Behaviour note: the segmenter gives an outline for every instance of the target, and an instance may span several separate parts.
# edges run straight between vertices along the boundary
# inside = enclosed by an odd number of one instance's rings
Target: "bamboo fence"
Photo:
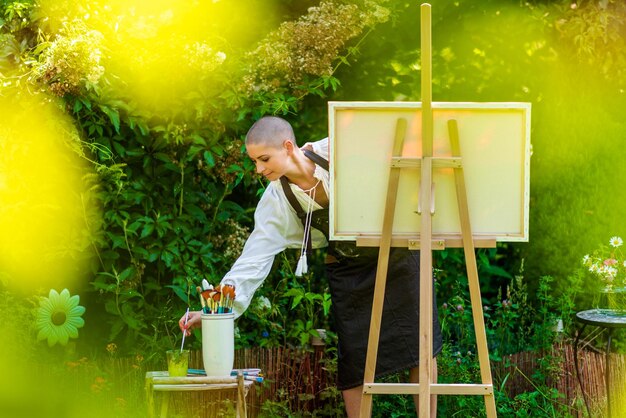
[[[588,416],[586,411],[585,400],[587,401],[592,417],[602,417],[606,415],[606,401],[605,378],[606,369],[604,352],[579,348],[578,357],[580,376],[584,391],[584,398],[576,372],[574,358],[574,347],[568,343],[560,343],[543,352],[523,352],[509,355],[500,363],[493,365],[494,381],[501,382],[506,378],[504,389],[510,398],[522,393],[536,390],[533,376],[540,366],[539,362],[550,362],[551,376],[549,380],[549,386],[557,390],[563,397],[557,401],[568,406],[569,413],[576,418]],[[611,379],[610,386],[613,417],[624,418],[626,414],[626,355],[610,354]]]
[[[253,385],[247,396],[248,417],[257,417],[263,403],[267,400],[282,402],[285,407],[292,411],[312,411],[323,407],[324,400],[323,391],[334,389],[334,374],[325,368],[324,346],[317,346],[311,351],[283,347],[242,349],[236,351],[234,368],[261,368],[264,378],[264,383]],[[186,417],[211,418],[234,415],[234,406],[231,401],[236,399],[236,392],[225,390],[217,392],[198,392],[177,394],[170,402],[170,411],[174,410]],[[202,368],[202,351],[192,351],[190,361],[190,368]]]
[[[273,401],[292,411],[312,411],[323,408],[330,402],[339,402],[335,386],[335,371],[325,368],[325,347],[319,346],[312,351],[290,348],[253,348],[236,350],[234,368],[261,368],[266,380],[261,384],[255,384],[247,395],[248,417],[257,417],[264,401]],[[521,352],[507,356],[500,362],[491,362],[496,389],[502,389],[510,399],[520,393],[537,391],[537,378],[533,376],[541,366],[549,365],[549,386],[557,390],[562,396],[555,401],[567,406],[571,415],[576,418],[588,417],[575,370],[572,344],[562,342],[543,352]],[[208,418],[234,416],[234,402],[237,392],[219,391],[173,393],[170,402],[170,416]],[[579,365],[586,398],[593,417],[604,417],[606,409],[605,370],[605,353],[579,347]],[[100,366],[109,370],[110,379],[118,386],[111,396],[116,397],[115,393],[141,392],[147,366],[137,367],[136,361],[118,358],[110,360],[108,364]],[[626,355],[611,354],[611,402],[613,409],[613,417],[621,418],[626,410]],[[192,351],[190,367],[202,369],[202,351]],[[136,403],[136,411],[144,408],[142,396],[126,401]],[[158,392],[154,398],[158,403]]]

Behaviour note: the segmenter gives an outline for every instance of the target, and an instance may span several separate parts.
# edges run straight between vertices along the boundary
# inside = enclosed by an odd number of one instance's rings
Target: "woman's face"
[[[247,152],[249,156],[256,165],[256,172],[262,175],[271,181],[278,179],[286,173],[288,165],[288,159],[290,152],[284,142],[281,147],[274,147],[263,144],[247,144]]]

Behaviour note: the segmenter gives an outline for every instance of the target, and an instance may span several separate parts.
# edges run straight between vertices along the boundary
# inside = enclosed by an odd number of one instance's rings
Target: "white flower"
[[[623,243],[623,241],[621,237],[615,236],[610,239],[610,244],[611,246],[616,248],[621,246]]]
[[[59,295],[56,290],[51,289],[47,298],[42,297],[40,301],[40,306],[38,311],[36,324],[39,331],[37,338],[39,340],[48,339],[48,346],[54,346],[57,342],[62,345],[66,345],[69,338],[78,338],[78,328],[84,327],[84,321],[81,317],[85,311],[84,307],[78,305],[79,301],[79,295],[70,296],[68,289],[63,289]]]
[[[615,267],[605,265],[600,269],[600,273],[604,275],[607,279],[613,280],[616,276],[618,271]]]

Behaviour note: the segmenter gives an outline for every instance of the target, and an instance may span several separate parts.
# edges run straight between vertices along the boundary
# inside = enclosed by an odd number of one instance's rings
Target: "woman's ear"
[[[289,139],[285,139],[283,142],[283,146],[286,150],[288,155],[292,155],[294,151],[295,147],[295,145],[293,141]]]

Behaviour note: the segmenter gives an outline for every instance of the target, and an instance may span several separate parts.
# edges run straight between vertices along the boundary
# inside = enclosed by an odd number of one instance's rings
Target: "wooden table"
[[[231,377],[214,377],[200,376],[170,377],[167,371],[150,371],[146,373],[146,383],[145,383],[148,412],[148,416],[152,418],[155,416],[154,391],[164,392],[161,403],[161,417],[166,418],[168,411],[170,392],[195,391],[219,390],[230,389],[237,389],[236,411],[238,418],[243,418],[247,417],[247,410],[245,398],[254,381],[246,380],[241,372],[237,376]]]

